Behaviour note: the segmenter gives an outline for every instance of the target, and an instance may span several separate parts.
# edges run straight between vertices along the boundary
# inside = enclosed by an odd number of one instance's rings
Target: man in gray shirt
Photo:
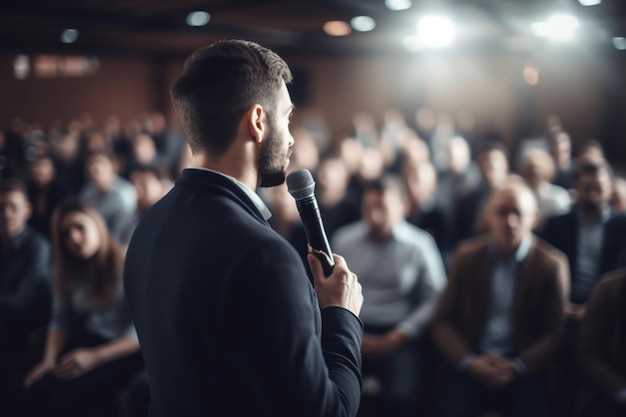
[[[445,271],[440,253],[432,236],[404,220],[405,211],[402,186],[394,177],[387,177],[370,183],[365,186],[362,202],[362,220],[339,229],[332,237],[331,247],[345,258],[360,278],[365,300],[361,312],[361,318],[365,327],[362,350],[364,377],[374,376],[380,385],[380,397],[387,414],[396,416],[415,415],[420,388],[419,379],[419,351],[417,341],[428,325],[439,294],[445,285]]]

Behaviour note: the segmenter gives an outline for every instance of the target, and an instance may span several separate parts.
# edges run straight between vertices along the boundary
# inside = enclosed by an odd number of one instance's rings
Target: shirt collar
[[[514,254],[513,259],[517,263],[522,262],[527,256],[531,246],[532,240],[532,234],[528,234],[522,241],[516,250]],[[492,240],[489,245],[489,251],[492,257],[497,260],[502,262],[502,258],[495,242]]]
[[[601,215],[599,223],[605,224],[610,218],[611,216],[611,210],[610,208],[607,204],[603,209]],[[580,220],[584,220],[584,217],[580,205],[578,205],[578,208],[577,213]],[[582,225],[585,222],[581,222]]]
[[[242,189],[251,200],[255,206],[260,212],[266,221],[272,216],[271,212],[261,198],[253,191],[243,183],[233,177],[218,171],[217,171],[203,167],[194,166],[190,166],[189,169],[193,169],[202,170],[218,174],[222,176],[227,178],[235,183],[238,187]]]

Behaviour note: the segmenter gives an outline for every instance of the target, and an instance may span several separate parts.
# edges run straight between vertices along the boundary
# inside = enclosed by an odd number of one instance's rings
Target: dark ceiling
[[[385,53],[403,50],[401,38],[414,32],[418,17],[428,12],[444,10],[457,24],[456,48],[472,52],[505,52],[526,51],[540,48],[545,40],[534,37],[529,30],[530,23],[542,19],[555,12],[570,12],[581,20],[576,45],[612,49],[612,37],[626,35],[626,0],[604,0],[598,6],[584,7],[576,0],[494,0],[414,1],[410,10],[392,11],[386,8],[384,0],[95,0],[0,0],[0,52],[17,53],[99,53],[164,55],[168,56],[185,55],[197,47],[223,38],[243,38],[256,41],[284,53],[324,55],[367,53]],[[323,24],[330,20],[348,20],[361,14],[375,18],[376,28],[370,32],[354,32],[344,37],[331,37],[323,32]],[[201,9],[210,13],[210,22],[204,27],[191,27],[186,24],[187,13]],[[60,39],[61,32],[68,28],[78,29],[80,35],[75,43],[63,44]]]

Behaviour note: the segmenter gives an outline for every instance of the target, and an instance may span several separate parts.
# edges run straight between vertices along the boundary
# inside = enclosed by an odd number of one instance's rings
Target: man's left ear
[[[261,105],[255,103],[246,113],[246,118],[248,129],[252,138],[253,138],[256,143],[259,143],[263,140],[266,128],[266,113]]]

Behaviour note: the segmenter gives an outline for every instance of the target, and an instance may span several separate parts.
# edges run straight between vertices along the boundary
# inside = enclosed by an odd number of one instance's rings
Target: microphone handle
[[[325,276],[330,276],[334,268],[334,262],[332,257],[332,253],[324,228],[318,205],[314,196],[297,201],[296,205],[300,214],[309,245],[314,249],[324,252],[325,256],[320,254],[314,253],[322,263]]]

